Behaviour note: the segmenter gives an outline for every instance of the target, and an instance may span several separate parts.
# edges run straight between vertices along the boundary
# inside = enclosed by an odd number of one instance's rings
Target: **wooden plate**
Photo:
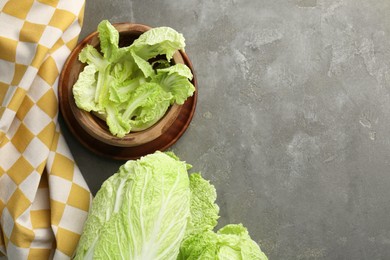
[[[79,68],[83,65],[78,61],[78,54],[86,44],[91,44],[93,33],[79,43],[69,56],[60,74],[58,90],[59,102],[60,110],[69,129],[79,142],[91,151],[99,155],[110,158],[120,160],[136,159],[147,154],[152,153],[158,150],[163,151],[173,145],[184,133],[188,127],[193,117],[195,111],[197,100],[197,82],[192,63],[185,52],[179,50],[181,58],[184,62],[191,70],[194,76],[192,82],[195,87],[195,91],[192,97],[189,97],[184,104],[180,106],[180,109],[176,109],[178,114],[175,120],[169,124],[159,136],[153,140],[139,145],[136,144],[130,147],[118,145],[118,142],[114,143],[104,142],[95,136],[91,135],[91,131],[86,131],[85,127],[80,124],[81,121],[79,117],[77,119],[78,114],[74,112],[75,102],[71,90],[78,77],[78,73],[75,73],[75,67]],[[130,27],[134,28],[134,24],[121,23],[113,25],[123,28]],[[146,25],[137,25],[141,30]]]

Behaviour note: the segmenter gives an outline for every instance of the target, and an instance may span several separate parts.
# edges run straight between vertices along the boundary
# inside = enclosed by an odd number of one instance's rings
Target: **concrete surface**
[[[183,159],[192,164],[194,171],[199,171],[216,186],[221,213],[220,225],[240,222],[247,226],[253,239],[257,241],[270,259],[390,259],[390,15],[390,0],[218,0],[208,1],[192,0],[180,1],[124,0],[120,1],[90,0],[86,4],[85,22],[81,38],[93,31],[101,20],[108,19],[112,22],[130,21],[155,26],[170,26],[184,34],[187,45],[186,50],[194,65],[199,84],[199,96],[197,110],[189,129],[172,149]],[[96,192],[103,181],[123,163],[98,157],[83,148],[64,127],[63,131],[77,161],[92,191]]]

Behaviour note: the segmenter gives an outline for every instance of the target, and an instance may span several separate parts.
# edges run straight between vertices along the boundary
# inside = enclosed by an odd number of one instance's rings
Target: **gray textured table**
[[[190,163],[216,186],[221,213],[220,225],[242,222],[271,259],[390,259],[390,17],[390,0],[340,0],[226,0],[204,1],[196,0],[176,1],[126,0],[118,1],[88,0],[86,6],[85,21],[81,38],[93,31],[101,20],[108,19],[112,22],[134,22],[157,26],[169,26],[184,34],[187,45],[186,50],[194,65],[199,85],[197,110],[189,129],[172,148],[180,157]],[[106,159],[94,155],[80,145],[63,126],[63,131],[78,164],[92,191],[96,192],[104,180],[118,169],[123,162]]]

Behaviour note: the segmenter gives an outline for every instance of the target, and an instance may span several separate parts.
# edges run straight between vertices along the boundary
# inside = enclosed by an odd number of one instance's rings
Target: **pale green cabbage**
[[[105,181],[93,201],[77,250],[75,259],[131,259],[154,260],[176,259],[179,252],[180,244],[184,236],[190,213],[190,192],[187,165],[166,153],[157,152],[135,161],[129,161],[121,167],[118,172]]]
[[[120,167],[119,171],[104,182],[93,201],[82,235],[77,248],[75,259],[94,259],[163,260],[167,259],[192,260],[224,259],[229,260],[267,260],[266,255],[261,251],[259,246],[250,237],[246,228],[241,224],[230,224],[214,232],[219,216],[219,206],[215,203],[217,196],[215,188],[198,173],[187,174],[191,166],[180,160],[177,156],[171,152],[162,153],[158,151],[135,161],[129,161]]]
[[[217,195],[215,188],[199,174],[190,174],[191,203],[190,210],[191,214],[189,223],[188,223],[185,236],[181,244],[178,260],[196,260],[200,259],[229,260],[267,260],[266,255],[261,251],[259,246],[251,238],[246,228],[241,224],[231,224],[227,225],[215,232],[213,231],[216,227],[219,216],[219,206],[215,203]]]
[[[185,238],[182,243],[180,249],[180,253],[177,259],[182,260],[213,259],[218,260],[268,260],[267,256],[262,252],[256,242],[253,241],[249,235],[247,229],[241,224],[230,224],[225,226],[216,232],[209,230],[201,232],[193,233]]]
[[[217,194],[214,186],[208,181],[203,178],[200,173],[192,173],[189,177],[190,181],[191,199],[191,203],[190,210],[191,214],[190,219],[186,231],[186,237],[192,234],[199,233],[209,230],[213,230],[218,223],[219,215],[219,206],[215,203],[217,196]]]
[[[195,88],[191,82],[193,76],[190,69],[184,64],[171,65],[170,62],[175,52],[185,47],[185,41],[183,35],[168,27],[159,27],[151,29],[144,33],[129,46],[125,47],[118,47],[119,32],[105,19],[98,26],[101,53],[89,44],[79,53],[79,61],[87,64],[73,87],[73,93],[77,107],[81,109],[98,113],[100,117],[105,119],[111,133],[121,138],[131,131],[141,131],[147,129],[161,119],[172,104],[176,103],[180,105],[184,103],[187,98],[193,95]],[[166,57],[166,60],[150,60],[161,55]]]

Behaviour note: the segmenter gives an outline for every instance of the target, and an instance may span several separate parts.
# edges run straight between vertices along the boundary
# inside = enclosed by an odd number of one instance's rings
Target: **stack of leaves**
[[[98,24],[98,32],[101,53],[91,45],[87,45],[79,54],[79,60],[87,64],[73,87],[73,93],[76,104],[79,108],[89,112],[93,111],[106,121],[110,131],[114,135],[122,137],[132,131],[140,131],[148,128],[160,120],[172,104],[183,104],[188,97],[193,95],[195,88],[191,82],[193,76],[190,69],[184,64],[172,64],[171,60],[175,52],[185,47],[185,40],[182,34],[169,27],[160,27],[151,29],[142,34],[129,46],[119,48],[119,33],[109,21],[105,20]]]

